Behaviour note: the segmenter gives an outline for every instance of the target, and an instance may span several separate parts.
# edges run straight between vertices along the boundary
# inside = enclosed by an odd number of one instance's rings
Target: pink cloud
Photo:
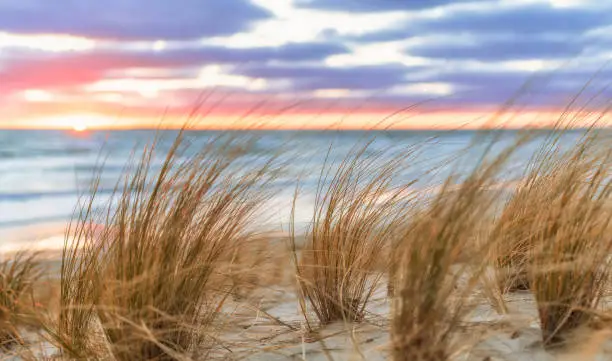
[[[105,54],[90,53],[67,56],[63,55],[31,59],[27,59],[11,62],[0,71],[0,91],[5,94],[11,92],[34,88],[39,89],[60,88],[73,87],[88,84],[104,78],[108,71],[133,67],[170,67],[175,64],[176,60],[161,58],[150,58],[129,54]]]

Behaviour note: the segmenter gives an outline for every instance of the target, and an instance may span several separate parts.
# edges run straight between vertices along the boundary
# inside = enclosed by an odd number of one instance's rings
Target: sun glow
[[[74,124],[72,127],[75,132],[82,132],[87,130],[87,126],[83,123],[79,123],[81,124]]]
[[[91,129],[95,129],[113,127],[116,120],[112,117],[105,116],[100,114],[85,113],[83,114],[70,114],[46,117],[35,118],[28,122],[29,124],[28,128],[62,129],[71,130],[75,132],[83,132]]]

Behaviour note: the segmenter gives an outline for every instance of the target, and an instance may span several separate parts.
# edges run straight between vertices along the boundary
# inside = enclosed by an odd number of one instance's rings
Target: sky
[[[494,125],[514,126],[546,124],[563,112],[594,118],[606,111],[612,68],[608,65],[612,52],[612,0],[159,0],[0,0],[0,128],[131,128],[180,125],[189,118],[192,125],[204,128],[268,127],[273,128],[359,128],[380,127],[419,128]]]

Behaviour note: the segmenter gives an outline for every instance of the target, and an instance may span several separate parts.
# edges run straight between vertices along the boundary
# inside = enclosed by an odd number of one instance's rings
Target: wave
[[[90,154],[94,154],[97,152],[94,148],[88,147],[67,148],[57,149],[53,148],[27,149],[6,149],[0,150],[0,159],[32,158],[54,156],[66,156],[68,157],[77,155]]]
[[[60,214],[48,216],[38,217],[34,217],[26,219],[10,220],[0,220],[0,228],[4,228],[23,227],[37,225],[52,222],[61,222],[63,223],[69,220],[71,214],[69,213],[67,214]]]
[[[19,201],[24,201],[35,200],[45,198],[52,198],[72,196],[76,196],[87,195],[88,193],[83,191],[75,190],[64,190],[60,191],[32,192],[14,192],[10,193],[6,192],[0,192],[0,202],[6,201],[10,202]],[[97,194],[106,195],[110,194],[115,190],[112,188],[101,188],[96,191]]]

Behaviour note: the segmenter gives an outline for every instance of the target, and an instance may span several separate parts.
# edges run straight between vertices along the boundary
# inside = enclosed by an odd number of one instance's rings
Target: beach
[[[394,200],[412,195],[435,203],[437,193],[450,197],[439,211],[443,214],[447,205],[452,209],[454,194],[468,193],[463,182],[474,170],[473,158],[485,149],[494,160],[517,136],[515,130],[481,135],[474,132],[305,132],[266,132],[250,134],[244,148],[228,147],[237,162],[227,168],[232,177],[249,179],[249,169],[261,167],[274,175],[257,187],[259,194],[269,194],[263,210],[244,206],[252,199],[240,193],[231,193],[245,201],[228,210],[238,218],[220,219],[219,233],[229,232],[226,241],[243,237],[223,222],[240,222],[243,207],[250,215],[247,223],[236,223],[253,234],[229,249],[220,268],[228,294],[214,301],[215,326],[212,347],[206,349],[206,356],[250,360],[391,360],[397,347],[390,330],[397,328],[397,297],[390,294],[391,276],[386,264],[392,262],[395,250],[360,248],[359,252],[377,254],[371,263],[359,264],[368,270],[362,285],[371,288],[358,317],[353,320],[324,321],[310,306],[316,298],[303,279],[313,277],[309,270],[301,271],[296,265],[309,265],[314,239],[336,232],[341,243],[345,233],[361,229],[360,223],[343,230],[326,229],[330,214],[320,213],[333,204],[321,196],[321,188],[332,194],[340,188],[339,212],[354,209],[358,222],[372,222],[377,233],[360,238],[365,244],[386,233],[385,226],[402,220],[403,205]],[[74,133],[54,131],[0,131],[0,137],[20,141],[0,142],[0,254],[8,259],[20,251],[36,252],[46,271],[43,284],[50,287],[47,307],[57,307],[61,256],[65,245],[73,246],[77,233],[96,242],[79,245],[94,251],[98,241],[107,253],[122,222],[115,219],[111,228],[104,228],[104,218],[95,218],[95,214],[122,208],[120,199],[110,197],[115,193],[122,194],[121,177],[133,174],[131,152],[142,148],[156,137],[152,131]],[[452,331],[452,352],[444,359],[461,360],[608,360],[612,355],[607,318],[576,330],[571,343],[561,350],[551,350],[543,342],[537,301],[529,290],[493,296],[486,279],[496,271],[476,271],[483,259],[473,258],[467,249],[476,245],[458,238],[446,252],[450,273],[462,274],[446,292],[445,278],[440,278],[440,298],[465,298],[468,311]],[[489,192],[500,200],[513,196],[534,151],[542,147],[543,138],[537,138],[511,156],[499,171],[500,177],[478,186],[479,197],[486,202]],[[155,154],[146,165],[154,176],[165,166],[164,155],[169,152],[175,131],[159,137]],[[217,135],[209,132],[186,132],[189,147],[175,157],[188,160]],[[344,178],[341,171],[351,150],[368,160],[362,174]],[[214,194],[232,190],[225,185],[214,189],[207,201],[192,212],[215,218],[215,204],[226,207]],[[51,357],[59,348],[28,332],[35,358]],[[370,220],[371,213],[359,213],[360,205],[393,204],[381,219]],[[147,237],[140,237],[144,247],[172,247],[165,238],[155,238],[166,231],[153,225],[152,242],[162,242],[158,245],[146,245]],[[97,180],[91,218],[75,215],[87,208],[91,180]],[[191,194],[188,185],[170,179],[160,192],[187,192]],[[384,175],[386,167],[392,167],[395,183],[370,177],[372,168]],[[582,132],[564,134],[563,149],[571,149]],[[427,245],[446,236],[438,233],[422,241],[424,262],[428,262]],[[381,182],[374,193],[356,191],[362,182]],[[199,239],[183,234],[183,242],[197,251]],[[455,171],[458,181],[452,188],[444,185],[443,180]],[[284,166],[269,169],[264,160],[272,157]],[[482,217],[479,200],[466,210]],[[445,222],[467,222],[458,211]],[[469,160],[455,164],[446,161],[458,155]],[[470,230],[469,238],[478,233],[485,222]],[[130,199],[143,199],[137,194],[122,193]],[[72,256],[66,256],[77,263],[85,254]],[[429,218],[422,219],[424,229],[430,229]],[[328,178],[321,169],[339,173]],[[409,166],[393,160],[406,158]],[[350,247],[331,243],[326,247]],[[85,236],[93,229],[96,236]],[[342,273],[336,281],[344,283]],[[165,211],[155,216],[165,218]],[[72,219],[71,233],[66,233]],[[206,169],[211,163],[200,163]]]

